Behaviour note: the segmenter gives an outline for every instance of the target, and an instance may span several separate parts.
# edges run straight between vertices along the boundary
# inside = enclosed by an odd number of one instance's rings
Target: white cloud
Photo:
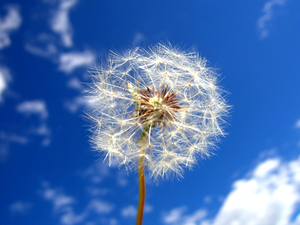
[[[90,67],[95,60],[95,54],[88,50],[82,51],[84,52],[75,51],[67,53],[60,53],[60,50],[56,46],[54,42],[49,40],[45,41],[36,40],[35,42],[25,44],[25,49],[29,52],[38,56],[46,58],[50,58],[54,62],[59,64],[58,69],[63,72],[68,74],[73,72],[76,69],[82,67]],[[73,83],[68,83],[73,88],[79,89],[83,86],[75,80],[72,80]]]
[[[111,218],[109,222],[109,225],[117,225],[118,223],[118,222],[115,218]]]
[[[62,71],[69,74],[79,67],[88,67],[93,63],[95,59],[95,55],[92,51],[88,50],[80,51],[76,51],[73,47],[73,42],[72,37],[73,31],[72,26],[69,19],[69,15],[71,8],[77,4],[78,0],[44,0],[44,2],[52,5],[56,5],[56,8],[51,7],[52,9],[52,13],[50,21],[50,27],[53,32],[43,32],[39,34],[33,34],[31,40],[27,41],[25,45],[25,49],[29,52],[35,55],[46,58],[50,59],[54,63],[58,63],[58,70]],[[82,88],[80,84],[74,80],[72,80],[73,83],[67,84],[74,88],[78,89]],[[63,45],[58,42],[57,37],[57,33]],[[70,48],[70,52],[65,52],[66,49],[64,47]],[[74,111],[74,108],[71,109]]]
[[[141,33],[140,32],[136,32],[138,33],[135,33],[134,38],[134,43],[138,43],[137,44],[141,42],[146,40],[145,36]]]
[[[300,128],[300,119],[296,122],[295,126],[296,128]]]
[[[92,186],[88,186],[86,190],[89,195],[93,197],[99,196],[103,196],[106,195],[111,192],[109,189],[101,188],[97,188]]]
[[[9,207],[10,212],[14,214],[24,214],[29,213],[27,212],[31,209],[32,205],[31,203],[27,202],[17,201],[19,202],[12,203]]]
[[[187,208],[183,206],[175,208],[164,214],[162,219],[165,224],[178,225],[182,224],[189,225],[261,225],[282,225],[300,225],[299,205],[300,201],[300,156],[298,159],[285,162],[279,158],[273,157],[258,164],[254,170],[248,174],[245,178],[235,181],[232,189],[223,202],[223,204],[215,218],[207,218],[207,214],[206,210],[200,208],[190,215],[186,214]]]
[[[7,159],[9,154],[9,150],[8,143],[5,143],[1,142],[0,145],[0,162],[5,162]]]
[[[51,26],[52,30],[60,35],[64,46],[68,47],[72,47],[73,43],[72,38],[72,26],[69,20],[69,11],[77,2],[77,0],[60,0],[60,4],[57,11],[54,14],[51,20]]]
[[[48,183],[44,182],[46,183],[43,183],[43,190],[41,191],[43,198],[53,203],[55,212],[56,211],[61,211],[64,207],[72,205],[75,201],[76,200],[72,197],[65,195],[61,190],[50,188]]]
[[[59,70],[60,70],[66,73],[70,73],[75,69],[79,67],[86,67],[91,66],[95,59],[95,54],[88,50],[83,51],[85,52],[76,52],[66,53],[62,53],[59,58],[59,64],[60,62]]]
[[[196,225],[200,224],[200,223],[204,218],[207,214],[206,210],[200,209],[198,210],[194,213],[190,215],[185,216],[183,220],[183,223],[179,223],[181,224],[192,225]]]
[[[67,208],[66,207],[65,212],[61,217],[60,219],[62,224],[68,225],[72,225],[80,223],[85,220],[85,219],[87,215],[88,214],[84,213],[78,215],[74,213],[72,208]]]
[[[107,164],[100,162],[96,162],[98,163],[95,163],[91,166],[82,172],[79,173],[85,178],[89,179],[90,182],[96,184],[100,183],[101,182],[106,178],[109,176],[110,176],[110,172],[109,167]]]
[[[125,187],[128,183],[128,174],[123,170],[118,170],[117,174],[117,178],[116,176],[118,184],[122,187]]]
[[[42,140],[42,145],[47,147],[50,143],[50,139],[51,131],[49,127],[47,125],[46,121],[48,117],[48,113],[46,105],[44,101],[40,100],[36,100],[32,101],[26,101],[20,104],[16,108],[18,112],[23,114],[26,116],[31,116],[33,115],[39,118],[38,125],[39,126],[31,127],[32,125],[28,126],[27,133],[37,135],[44,138],[43,142]]]
[[[74,213],[73,206],[75,202],[76,202],[74,198],[65,194],[62,190],[51,188],[47,182],[42,183],[43,188],[40,192],[42,196],[45,200],[50,201],[53,205],[54,212],[59,215],[60,215],[60,220],[62,224],[69,225],[80,223],[86,218],[88,212],[84,212],[78,215]]]
[[[98,161],[100,162],[95,163],[83,171],[79,173],[83,178],[85,178],[89,180],[92,186],[90,186],[89,187],[88,191],[91,195],[95,196],[98,195],[102,195],[109,192],[109,190],[105,189],[96,189],[92,187],[93,185],[97,185],[107,179],[111,178],[112,171],[113,172],[114,172],[116,176],[113,176],[113,179],[115,179],[114,183],[119,185],[119,187],[123,187],[127,185],[128,183],[128,176],[126,172],[122,170],[119,170],[118,165],[113,163],[110,167],[107,163],[108,162],[104,162]]]
[[[213,225],[228,225],[232,224],[237,225],[264,224],[283,224],[287,225],[292,224],[291,217],[295,211],[296,204],[299,203],[300,197],[300,158],[296,160],[287,163],[283,162],[278,158],[272,158],[260,163],[254,170],[252,174],[249,178],[238,180],[233,184],[233,189],[226,198],[219,212],[214,221]]]
[[[2,99],[2,94],[6,88],[7,86],[6,80],[4,76],[0,70],[0,102]]]
[[[50,130],[44,122],[43,124],[42,124],[38,127],[34,129],[31,129],[31,132],[39,135],[44,136],[45,134],[45,136],[50,134]]]
[[[40,100],[36,100],[34,101],[27,101],[22,103],[17,106],[17,111],[23,114],[28,115],[38,115],[41,119],[45,119],[48,117],[48,113],[46,107],[45,102]]]
[[[75,78],[70,79],[67,84],[68,86],[68,87],[81,91],[83,90],[83,86],[81,82],[80,83],[79,79],[74,77]]]
[[[288,1],[286,0],[270,0],[266,2],[263,8],[263,14],[258,20],[257,24],[260,34],[261,38],[265,38],[267,37],[269,33],[268,26],[268,22],[272,20],[274,16],[274,8],[277,6],[283,6]]]
[[[212,200],[211,196],[206,196],[203,200],[204,202],[208,204],[212,202]]]
[[[152,212],[153,208],[152,206],[146,203],[145,202],[144,209],[144,213],[148,213]]]
[[[9,155],[10,145],[12,143],[22,144],[23,145],[28,143],[28,138],[14,133],[0,132],[0,162],[5,162],[7,159]]]
[[[274,158],[274,159],[267,160],[267,161],[258,165],[254,171],[254,176],[259,178],[259,177],[263,178],[269,175],[273,171],[277,169],[280,163],[280,160],[278,158]]]
[[[11,39],[10,41],[9,35],[12,31],[16,30],[20,27],[21,23],[22,20],[17,7],[13,6],[7,6],[7,15],[3,18],[0,17],[0,50],[10,45],[11,43]]]
[[[26,50],[30,53],[41,57],[53,59],[51,60],[56,61],[59,53],[59,50],[56,43],[56,38],[53,34],[43,31],[45,32],[43,32],[39,34],[35,34],[31,35],[34,37],[29,38],[25,44],[25,50]]]
[[[181,207],[176,208],[172,209],[169,213],[164,214],[163,218],[163,222],[164,220],[165,224],[178,225],[184,224],[185,225],[197,225],[201,223],[207,214],[206,210],[200,209],[196,211],[192,214],[188,215],[183,215],[187,208],[183,206]]]
[[[10,151],[10,145],[13,143],[15,143],[23,145],[27,144],[29,140],[28,139],[27,137],[19,135],[15,133],[9,133],[0,131],[0,162],[5,162],[7,159],[9,155]]]
[[[51,134],[51,130],[50,129],[45,122],[44,122],[39,125],[39,126],[28,130],[30,133],[38,135],[44,137],[44,138],[41,144],[42,146],[46,146],[50,145],[51,140],[50,138]]]
[[[56,46],[52,43],[46,43],[44,48],[38,47],[36,45],[28,43],[25,44],[25,49],[32,54],[40,56],[46,58],[54,56],[57,52],[57,50]]]
[[[28,139],[26,137],[22,136],[12,133],[10,133],[0,132],[0,138],[2,141],[18,143],[19,144],[23,144],[23,145],[28,143]]]
[[[88,208],[96,212],[97,213],[110,213],[113,209],[113,205],[107,202],[102,201],[98,199],[93,199],[89,204]]]
[[[135,206],[131,205],[128,206],[122,209],[121,213],[123,217],[135,217],[137,212],[137,208]]]
[[[3,94],[4,92],[7,88],[7,84],[11,79],[8,69],[5,68],[0,66],[0,102],[1,102],[3,98]]]
[[[185,210],[186,212],[186,207],[177,207],[179,208],[175,208],[170,211],[171,212],[166,213],[163,217],[163,221],[167,224],[177,223],[181,220],[182,214],[183,214]]]
[[[77,97],[71,100],[66,101],[64,105],[71,113],[75,113],[82,109],[87,103],[86,99],[81,96],[80,96],[78,97]]]
[[[109,202],[98,199],[91,199],[87,205],[84,208],[81,213],[75,213],[74,207],[77,202],[73,197],[66,194],[60,189],[51,188],[47,182],[42,183],[42,190],[40,191],[41,195],[45,200],[50,201],[53,205],[53,209],[55,214],[59,216],[60,222],[65,225],[83,224],[88,224],[89,218],[93,213],[99,216],[99,214],[105,215],[109,214],[113,210],[114,206]],[[110,224],[115,224],[116,221],[113,218]]]
[[[121,210],[121,215],[124,217],[136,217],[137,210],[136,206],[132,205],[130,205],[126,207]],[[153,209],[153,207],[146,203],[145,202],[144,209],[144,213],[148,213],[152,211]]]

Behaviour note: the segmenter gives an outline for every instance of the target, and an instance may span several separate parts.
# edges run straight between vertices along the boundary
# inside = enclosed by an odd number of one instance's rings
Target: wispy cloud
[[[108,194],[112,192],[108,189],[104,188],[100,188],[92,186],[90,186],[86,188],[86,190],[89,195],[89,196],[94,197],[107,195]]]
[[[132,205],[130,205],[126,207],[121,210],[121,215],[125,218],[135,218],[137,213],[137,209],[136,206]],[[144,213],[148,213],[152,211],[153,207],[146,203],[145,202],[144,209]]]
[[[24,144],[28,143],[28,139],[26,137],[22,136],[12,133],[0,132],[0,139],[3,141],[12,142],[20,144]]]
[[[75,77],[71,79],[70,79],[67,84],[67,86],[76,90],[81,91],[83,90],[83,86],[79,79]]]
[[[24,145],[28,143],[28,138],[25,136],[20,135],[15,133],[9,133],[5,131],[0,131],[0,162],[5,162],[8,158],[10,151],[10,145],[15,143],[19,144]]]
[[[178,225],[184,224],[187,225],[196,225],[201,224],[201,223],[207,214],[207,213],[204,209],[200,209],[191,214],[185,214],[187,208],[183,206],[181,207],[175,208],[164,214],[162,219],[165,224]]]
[[[261,38],[266,38],[269,34],[268,23],[273,19],[274,15],[275,7],[278,6],[282,6],[286,4],[287,0],[270,0],[266,2],[263,8],[263,14],[258,20],[257,24]]]
[[[80,51],[76,51],[72,41],[73,29],[69,17],[70,10],[77,4],[78,0],[59,0],[57,6],[57,1],[44,1],[56,7],[51,6],[52,10],[50,22],[50,28],[53,32],[44,31],[38,34],[33,34],[31,39],[26,42],[25,47],[26,50],[31,53],[38,56],[50,59],[53,63],[58,63],[58,68],[59,70],[69,74],[79,67],[88,67],[93,63],[95,59],[95,55],[92,51],[88,50]],[[56,34],[60,35],[58,39]],[[66,51],[66,47],[70,49]]]
[[[146,38],[142,33],[138,32],[136,32],[134,36],[134,43],[139,43],[146,40]]]
[[[78,52],[62,53],[59,58],[59,64],[60,62],[59,70],[63,71],[67,73],[70,73],[75,69],[79,67],[89,67],[93,63],[95,59],[95,54],[88,50],[83,51],[85,52]]]
[[[28,143],[33,141],[33,140],[42,138],[41,145],[44,146],[48,146],[51,141],[51,131],[47,124],[48,114],[47,108],[45,102],[41,100],[35,100],[33,101],[25,101],[21,103],[16,106],[16,111],[24,116],[23,118],[26,125],[24,126],[25,128],[12,131],[9,132],[0,130],[0,161],[5,162],[9,156],[10,150],[10,146],[13,144],[19,144],[24,145]]]
[[[0,101],[2,101],[2,94],[6,88],[7,87],[6,80],[4,76],[0,70]]]
[[[110,203],[97,199],[92,199],[94,200],[91,200],[88,206],[88,209],[91,210],[95,211],[97,213],[109,213],[113,210],[114,206]]]
[[[12,203],[9,207],[10,212],[13,214],[24,214],[28,213],[31,208],[32,208],[32,204],[30,202],[18,201],[19,202]]]
[[[42,33],[38,35],[35,35],[35,38],[25,44],[25,50],[26,50],[32,54],[42,57],[47,58],[56,58],[54,57],[58,54],[58,50],[57,47],[55,43],[55,39],[53,36],[53,35],[46,33]]]
[[[88,179],[91,183],[96,184],[98,184],[111,175],[111,173],[108,165],[104,163],[100,162],[96,162],[98,163],[95,163],[80,173],[80,175],[84,178]]]
[[[48,182],[44,182],[40,191],[42,198],[52,203],[54,212],[59,218],[61,224],[68,225],[80,224],[87,221],[92,214],[101,215],[106,215],[111,213],[114,207],[111,203],[98,199],[91,199],[87,205],[86,204],[84,208],[81,213],[75,213],[74,207],[77,201],[75,198],[64,193],[63,189],[51,188]]]
[[[127,186],[128,182],[128,175],[125,171],[121,170],[118,170],[117,173],[116,180],[117,178],[117,183],[118,183],[120,187],[124,187]]]
[[[26,101],[17,105],[16,110],[20,113],[27,117],[31,116],[35,116],[35,117],[40,119],[37,123],[39,125],[32,127],[28,127],[27,133],[37,135],[44,138],[43,139],[42,145],[47,147],[50,143],[50,139],[51,131],[47,124],[48,113],[46,105],[44,101],[40,100],[34,100],[32,101]]]
[[[6,9],[7,9],[7,13],[5,17],[1,18],[1,15],[0,18],[0,50],[10,45],[11,43],[10,37],[9,36],[12,31],[16,30],[20,27],[22,20],[19,12],[18,7],[14,6],[7,6]]]
[[[72,197],[65,195],[62,191],[58,189],[54,189],[50,187],[50,185],[46,182],[44,182],[43,185],[43,189],[41,193],[42,193],[43,198],[47,200],[52,202],[54,206],[54,211],[60,211],[65,207],[71,205],[75,202],[75,199]]]
[[[78,214],[74,213],[73,206],[75,202],[74,198],[65,194],[62,190],[58,189],[51,188],[49,184],[45,182],[41,185],[43,186],[41,191],[40,192],[43,198],[53,204],[53,209],[56,214],[60,215],[60,223],[68,225],[80,223],[86,218],[87,214],[87,213]]]
[[[86,99],[85,99],[81,96],[77,97],[76,97],[70,100],[66,101],[64,105],[67,110],[72,113],[76,113],[77,112],[84,107],[87,103]]]
[[[11,78],[10,74],[7,68],[3,67],[0,66],[0,102],[3,101],[3,96],[4,92],[7,88],[8,87],[8,83],[11,79]]]
[[[135,217],[136,215],[137,210],[135,206],[131,205],[130,205],[126,207],[121,210],[121,213],[123,217]]]
[[[152,212],[153,208],[152,206],[146,203],[145,202],[144,211],[145,213],[149,213]]]
[[[45,102],[40,100],[37,100],[33,101],[26,101],[22,103],[17,106],[17,111],[21,113],[27,115],[25,116],[32,115],[36,115],[40,117],[41,119],[45,119],[48,117],[48,113],[46,107]]]
[[[0,162],[2,162],[2,163],[6,161],[8,157],[9,153],[9,147],[7,142],[3,142],[3,140],[1,140],[0,147]]]
[[[61,37],[62,42],[65,47],[72,47],[73,43],[72,39],[72,35],[73,31],[72,30],[72,26],[69,20],[69,12],[72,7],[77,3],[77,0],[61,0],[59,6],[57,10],[53,15],[52,19],[51,20],[51,27],[54,32],[58,33]]]
[[[296,128],[300,128],[300,119],[296,122],[295,126]]]
[[[178,207],[173,209],[166,213],[164,213],[163,218],[164,223],[168,224],[177,223],[181,220],[183,214],[186,210],[186,207],[182,206],[180,207]]]

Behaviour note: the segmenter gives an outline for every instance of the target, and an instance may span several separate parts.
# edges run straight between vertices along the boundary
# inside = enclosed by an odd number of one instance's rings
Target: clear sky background
[[[216,67],[221,75],[220,85],[229,92],[228,101],[233,107],[226,130],[228,134],[218,145],[216,155],[207,160],[203,160],[191,171],[185,171],[184,179],[164,180],[156,184],[147,177],[147,189],[144,225],[300,225],[300,13],[300,0],[189,0],[183,1],[171,0],[105,0],[1,0],[0,7],[0,225],[100,225],[134,224],[138,197],[138,185],[137,174],[128,174],[114,166],[108,168],[91,149],[88,143],[88,128],[80,116],[85,105],[83,82],[89,82],[88,68],[101,60],[112,49],[122,51],[136,43],[145,48],[160,41],[168,41],[185,49],[196,45],[200,55],[208,59],[211,66]]]

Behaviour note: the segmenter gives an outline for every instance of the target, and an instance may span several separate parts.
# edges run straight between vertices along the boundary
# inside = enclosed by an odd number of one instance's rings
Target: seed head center
[[[153,109],[156,109],[161,108],[163,99],[159,97],[155,96],[149,99],[149,103],[153,105]]]
[[[171,91],[168,87],[162,87],[159,91],[154,88],[152,90],[148,87],[144,90],[139,90],[137,103],[135,116],[140,120],[142,124],[146,124],[152,127],[159,125],[159,126],[163,125],[164,127],[169,124],[176,119],[176,114],[181,108],[179,104],[179,98],[176,98],[176,93]]]

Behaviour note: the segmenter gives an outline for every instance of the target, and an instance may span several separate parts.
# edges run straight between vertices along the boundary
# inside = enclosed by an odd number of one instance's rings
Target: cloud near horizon
[[[300,203],[300,157],[297,159],[286,162],[279,158],[270,158],[258,164],[255,169],[244,178],[238,180],[233,183],[233,187],[231,191],[225,199],[218,213],[215,218],[206,218],[207,209],[200,208],[195,212],[191,214],[184,213],[188,210],[184,207],[173,208],[170,212],[164,215],[162,220],[167,224],[174,225],[184,224],[195,225],[250,225],[254,224],[295,225],[300,225],[300,215],[297,216],[297,210],[296,205]]]
[[[298,159],[288,162],[284,162],[278,158],[270,158],[261,163],[255,168],[250,177],[238,180],[233,185],[233,189],[226,198],[217,216],[214,221],[213,225],[225,225],[234,224],[239,225],[262,224],[295,224],[291,219],[295,212],[295,205],[300,201],[300,156]]]

